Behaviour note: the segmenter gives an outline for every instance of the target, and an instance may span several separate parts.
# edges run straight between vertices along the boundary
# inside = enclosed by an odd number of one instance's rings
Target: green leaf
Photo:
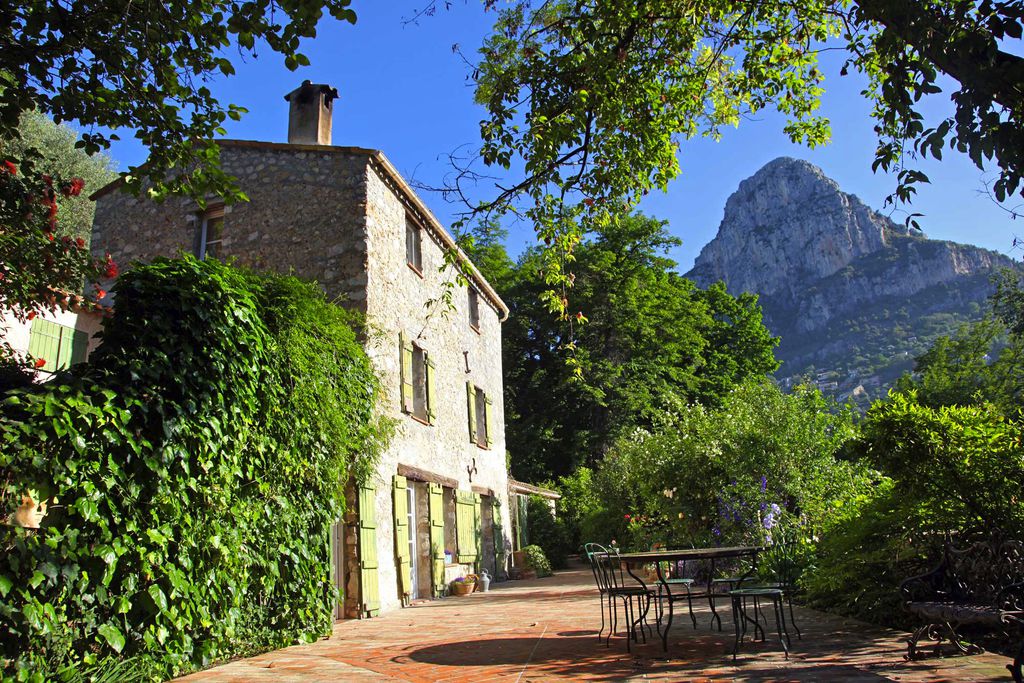
[[[4,575],[0,574],[0,598],[6,597],[13,585],[12,581]]]
[[[124,636],[118,628],[108,623],[104,623],[97,630],[98,634],[104,638],[107,643],[115,652],[120,653],[124,648],[126,641]]]

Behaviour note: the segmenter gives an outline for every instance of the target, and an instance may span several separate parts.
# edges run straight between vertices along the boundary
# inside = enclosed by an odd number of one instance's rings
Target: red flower
[[[116,263],[108,258],[108,259],[104,273],[105,277],[112,279],[117,277],[119,273],[118,267]]]
[[[85,244],[85,242],[83,238],[79,237],[75,240],[77,246],[80,248],[84,248]]]
[[[27,315],[27,319],[30,321],[34,319],[37,315],[36,311],[30,311]]]
[[[43,358],[38,358],[35,360],[34,367],[37,368],[41,368],[45,366],[46,362],[47,361]]]
[[[41,175],[43,181],[46,185],[51,186],[52,184],[52,178],[50,175],[46,174],[42,174],[42,177]]]
[[[628,520],[632,517],[628,514],[625,514],[624,517],[624,519]]]
[[[97,299],[101,299],[105,297],[106,293],[106,291],[102,289],[97,289],[96,293],[96,297]]]
[[[8,160],[3,161],[3,166],[6,171],[12,175],[17,175],[18,169],[16,165],[12,162]]]
[[[48,232],[47,235],[48,240],[52,242],[55,238],[54,234],[52,232]]]
[[[69,183],[62,188],[62,193],[66,196],[79,196],[84,187],[84,180],[80,178],[72,178]]]

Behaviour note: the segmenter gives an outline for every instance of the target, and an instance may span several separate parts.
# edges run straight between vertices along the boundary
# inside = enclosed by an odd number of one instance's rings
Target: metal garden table
[[[711,580],[714,576],[716,561],[727,559],[750,558],[750,567],[736,582],[741,584],[756,571],[757,555],[765,549],[759,546],[736,546],[729,547],[670,550],[664,550],[619,554],[618,559],[625,563],[628,573],[644,587],[648,584],[633,571],[636,567],[651,563],[655,565],[660,586],[659,602],[667,600],[667,623],[662,631],[660,613],[658,617],[659,633],[663,643],[663,650],[667,651],[668,633],[672,623],[674,602],[683,598],[704,597],[700,594],[695,595],[690,592],[688,584],[683,586],[689,595],[685,596],[678,594],[678,583],[677,593],[673,598],[672,585],[663,569],[663,564],[668,563],[673,564],[682,561],[710,561],[710,570],[706,593],[712,612],[712,621],[717,620],[721,631],[721,619],[716,610],[715,597],[711,588]],[[741,617],[749,619],[745,613]]]

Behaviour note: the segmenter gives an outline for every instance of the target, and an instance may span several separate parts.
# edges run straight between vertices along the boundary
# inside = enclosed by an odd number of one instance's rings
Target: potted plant
[[[456,578],[450,584],[450,591],[452,595],[463,596],[472,593],[475,589],[476,582],[475,575],[468,575],[468,576]]]

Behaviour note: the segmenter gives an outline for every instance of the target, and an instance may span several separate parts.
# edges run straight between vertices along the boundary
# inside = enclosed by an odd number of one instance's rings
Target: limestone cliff
[[[973,246],[928,239],[874,211],[855,196],[842,191],[837,183],[807,161],[783,157],[772,161],[743,182],[727,202],[717,236],[703,248],[688,276],[703,287],[722,279],[733,294],[746,291],[759,294],[768,328],[783,339],[777,354],[784,364],[778,373],[782,379],[809,372],[831,394],[877,397],[937,335],[954,332],[956,325],[979,316],[990,290],[988,278],[995,269],[1015,265],[1007,256]]]

